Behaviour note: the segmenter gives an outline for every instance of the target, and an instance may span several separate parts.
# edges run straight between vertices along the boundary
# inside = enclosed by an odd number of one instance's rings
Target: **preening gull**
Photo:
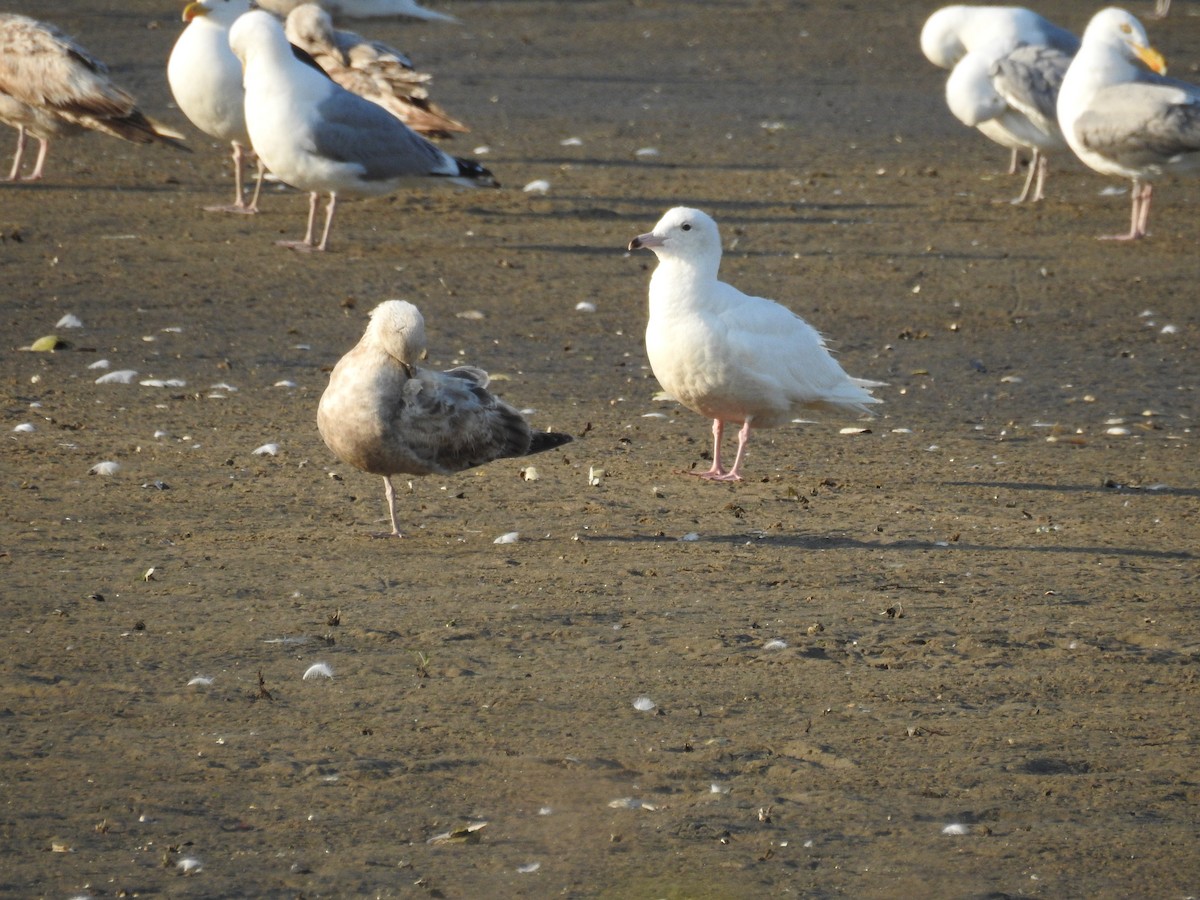
[[[264,173],[263,165],[259,159],[255,187],[250,202],[246,202],[243,189],[243,169],[247,153],[251,146],[245,120],[242,65],[230,48],[228,32],[234,21],[252,8],[250,0],[196,0],[185,7],[182,17],[187,24],[174,46],[168,61],[167,72],[169,86],[179,108],[195,126],[209,136],[231,144],[235,186],[235,201],[230,205],[207,207],[209,211],[253,214],[257,212]]]
[[[813,409],[849,413],[869,413],[868,405],[882,402],[865,390],[883,383],[849,377],[828,350],[821,335],[797,315],[772,300],[749,296],[718,279],[722,247],[715,220],[699,210],[680,207],[669,210],[649,233],[638,236],[629,245],[630,250],[645,248],[654,251],[659,260],[650,282],[646,347],[652,370],[665,391],[684,406],[713,420],[714,447],[712,468],[696,475],[714,481],[739,481],[751,427],[776,427],[790,422],[800,411]],[[725,471],[721,461],[721,442],[725,422],[741,423],[733,467]]]
[[[1110,7],[1095,14],[1085,31],[1081,48],[1065,76],[1058,102],[1059,121],[1069,145],[1086,165],[1101,173],[1132,179],[1131,227],[1128,233],[1110,237],[1122,241],[1146,236],[1151,200],[1151,179],[1174,172],[1184,172],[1200,167],[1200,87],[1162,75],[1166,65],[1161,55],[1151,47],[1143,26],[1127,11]]]
[[[1019,150],[1031,152],[1030,168],[1023,191],[1014,202],[1042,199],[1047,164],[1044,153],[1065,148],[1055,115],[1057,91],[1066,67],[1080,42],[1074,35],[1027,9],[1014,7],[956,5],[939,9],[925,22],[920,40],[923,53],[933,64],[952,71],[946,83],[946,101],[954,116],[1012,152],[1010,171],[1014,173]]]
[[[339,194],[382,195],[395,190],[406,182],[440,181],[472,186],[496,186],[490,172],[475,162],[450,156],[379,106],[340,87],[306,56],[288,43],[281,24],[267,12],[258,9],[241,16],[230,30],[230,45],[244,65],[245,113],[252,146],[267,168],[285,183],[311,193],[308,226],[304,241],[280,243],[300,250],[326,250]],[[323,235],[318,245],[313,238],[319,192],[330,192]]]
[[[429,21],[458,22],[453,16],[431,10],[421,6],[413,0],[321,0],[320,5],[336,17],[361,18],[378,18],[401,17]],[[256,6],[274,13],[282,18],[286,17],[293,9],[308,0],[258,0]]]
[[[429,100],[427,86],[432,79],[429,74],[418,72],[406,55],[380,42],[369,41],[352,32],[335,30],[329,13],[314,3],[305,3],[292,10],[287,16],[285,32],[289,42],[307,52],[333,80],[346,89],[385,108],[415,131],[428,137],[446,137],[469,130],[465,125],[449,116],[441,107]]]
[[[133,98],[109,79],[107,66],[56,27],[21,15],[0,13],[0,120],[18,129],[18,139],[14,161],[8,180],[18,179],[28,133],[40,142],[36,163],[27,180],[42,179],[50,140],[90,129],[136,143],[160,142],[186,151],[179,134],[143,115]]]
[[[399,536],[391,475],[451,474],[501,458],[524,456],[558,447],[573,440],[568,434],[534,431],[518,411],[487,391],[488,373],[473,367],[458,367],[442,373],[417,367],[426,354],[424,319],[417,307],[407,301],[389,300],[374,308],[361,341],[336,364],[318,406],[317,423],[322,439],[340,460],[363,471],[383,477],[393,536]]]

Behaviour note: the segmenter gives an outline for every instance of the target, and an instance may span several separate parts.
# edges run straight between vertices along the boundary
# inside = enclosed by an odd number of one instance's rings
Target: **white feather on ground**
[[[718,278],[722,249],[715,220],[699,210],[680,207],[669,210],[649,233],[634,238],[628,249],[651,249],[659,259],[650,283],[646,347],[652,370],[665,391],[684,406],[713,420],[714,447],[712,468],[696,475],[710,480],[738,481],[752,427],[775,427],[788,423],[803,410],[823,410],[854,414],[870,413],[869,405],[881,402],[865,389],[882,383],[849,377],[833,357],[820,334],[797,315],[774,301],[747,295]],[[721,442],[726,421],[742,425],[733,467],[725,471],[721,461]]]
[[[548,450],[573,440],[567,434],[534,431],[519,412],[487,391],[488,373],[473,367],[460,367],[442,372],[417,367],[426,354],[425,323],[417,307],[406,301],[388,300],[373,309],[362,339],[335,365],[318,407],[317,424],[325,443],[340,460],[363,471],[383,477],[393,536],[399,536],[391,475],[451,474],[501,458],[523,456]]]

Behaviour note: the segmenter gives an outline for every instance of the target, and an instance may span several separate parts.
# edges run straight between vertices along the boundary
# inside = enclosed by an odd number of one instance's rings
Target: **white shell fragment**
[[[560,146],[568,147],[571,146],[583,146],[583,140],[578,137],[573,136],[560,141]]]
[[[83,328],[83,323],[79,318],[73,314],[68,313],[61,317],[56,324],[54,328]]]
[[[190,875],[198,873],[203,870],[203,865],[199,859],[192,857],[186,857],[179,860],[177,864],[177,868],[183,875]]]
[[[652,711],[657,708],[657,704],[650,698],[646,696],[639,696],[633,701],[633,705],[636,710],[644,712]]]
[[[335,676],[333,670],[327,663],[321,662],[317,662],[308,667],[303,676],[303,680],[310,681],[314,681],[320,679],[331,679]]]
[[[267,443],[258,447],[252,451],[252,455],[259,456],[274,456],[278,455],[279,447],[278,443]]]
[[[788,645],[785,640],[777,639],[773,639],[766,642],[764,645],[764,650],[777,650],[786,649]]]
[[[605,469],[598,467],[589,467],[588,482],[589,486],[599,486],[602,482],[603,478],[606,473]]]
[[[657,148],[651,147],[643,147],[635,150],[635,156],[642,158],[648,158],[660,156],[660,152]]]
[[[856,426],[852,426],[848,427],[844,427],[839,430],[839,433],[845,435],[872,433],[870,429],[866,427]]]
[[[492,541],[495,544],[510,544],[515,543],[520,539],[520,532],[513,531],[501,535]]]
[[[131,384],[138,374],[136,370],[123,369],[109,372],[99,377],[95,380],[95,384]]]
[[[215,680],[209,676],[196,676],[187,681],[187,686],[197,686],[204,687],[211,686]]]
[[[89,474],[95,475],[108,476],[115,475],[120,469],[120,463],[113,461],[102,461],[92,466],[89,470]]]
[[[88,365],[86,369],[93,370],[102,370],[110,368],[111,364],[108,359],[100,359]]]
[[[952,823],[947,825],[943,828],[941,833],[945,835],[965,835],[969,833],[969,826],[961,823]]]
[[[1131,434],[1131,430],[1127,427],[1123,426],[1114,426],[1106,429],[1105,434],[1114,436],[1127,435]]]
[[[596,305],[589,301],[581,301],[574,306],[576,311],[591,313],[596,312]]]
[[[274,382],[274,387],[293,388],[297,386],[296,382],[286,379]]]
[[[160,388],[167,387],[177,388],[186,386],[186,381],[182,379],[146,379],[139,382],[141,386]]]
[[[626,809],[655,811],[659,809],[658,805],[647,802],[638,798],[627,797],[625,798],[619,798],[609,802],[607,807],[619,809]]]
[[[20,423],[12,429],[14,433],[31,433],[36,430],[35,426],[31,423]]]
[[[528,466],[521,470],[520,474],[523,480],[528,481],[537,481],[540,476],[538,470],[535,466]]]
[[[551,186],[549,181],[544,179],[538,179],[527,183],[522,190],[527,193],[547,194]]]
[[[541,863],[537,861],[517,866],[516,871],[522,874],[528,874],[536,872],[540,867]]]
[[[700,540],[700,534],[696,532],[688,532],[677,539],[681,542],[695,542]]]

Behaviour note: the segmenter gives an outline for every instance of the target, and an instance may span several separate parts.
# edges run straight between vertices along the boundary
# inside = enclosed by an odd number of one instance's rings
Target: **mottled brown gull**
[[[389,300],[374,308],[361,341],[336,364],[319,404],[316,423],[323,440],[340,460],[363,471],[383,477],[392,535],[399,536],[391,475],[451,474],[501,458],[524,456],[555,448],[573,440],[564,433],[534,431],[518,411],[487,391],[489,376],[481,369],[463,366],[443,372],[419,368],[416,363],[426,356],[425,322],[418,308],[407,301]]]
[[[417,71],[405,54],[380,42],[367,40],[356,33],[334,29],[330,14],[315,3],[305,3],[292,10],[286,18],[285,33],[291,43],[308,53],[333,80],[346,89],[381,106],[399,118],[414,131],[425,136],[443,138],[469,130],[463,123],[453,118],[429,98],[428,86],[433,76]]]
[[[659,261],[650,282],[646,347],[652,370],[665,391],[684,406],[713,420],[714,449],[711,469],[693,473],[711,481],[739,481],[751,427],[780,427],[806,409],[861,414],[870,412],[868,405],[882,402],[865,390],[882,384],[848,376],[829,351],[821,335],[796,314],[772,300],[750,296],[717,278],[722,253],[718,227],[711,217],[698,210],[680,207],[669,210],[649,233],[638,236],[628,245],[630,250],[645,248],[655,252]],[[725,422],[740,424],[737,453],[732,467],[725,471],[721,459],[721,444]]]
[[[0,120],[18,129],[18,140],[13,166],[7,180],[17,180],[28,134],[33,135],[40,143],[36,164],[26,179],[42,179],[50,140],[92,129],[135,143],[160,142],[186,151],[179,134],[148,118],[136,105],[135,99],[109,79],[107,66],[56,27],[21,15],[0,13]]]

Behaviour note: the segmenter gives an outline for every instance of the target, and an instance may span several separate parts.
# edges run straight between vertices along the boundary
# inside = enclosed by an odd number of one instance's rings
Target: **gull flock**
[[[429,98],[430,76],[417,70],[405,53],[333,26],[334,17],[400,16],[451,23],[457,20],[407,0],[326,0],[320,5],[293,0],[194,0],[183,9],[183,28],[166,65],[167,82],[180,110],[196,129],[230,147],[234,177],[234,202],[208,210],[257,214],[265,175],[310,195],[305,237],[278,243],[298,251],[327,251],[339,197],[381,196],[411,184],[498,187],[493,174],[474,160],[453,156],[434,142],[469,130]],[[1029,157],[1028,176],[1016,203],[1044,201],[1049,161],[1071,153],[1095,172],[1131,181],[1131,228],[1116,239],[1146,238],[1154,180],[1200,167],[1200,87],[1169,77],[1142,24],[1127,11],[1110,7],[1095,14],[1080,37],[1024,8],[956,5],[933,11],[918,39],[928,61],[948,71],[944,96],[952,115],[1012,153]],[[717,482],[741,481],[752,429],[784,426],[805,410],[869,416],[882,383],[846,374],[817,330],[778,302],[745,294],[717,277],[723,249],[716,221],[700,210],[678,205],[628,247],[653,251],[658,262],[650,282],[646,351],[652,370],[667,393],[683,406],[713,421],[712,467],[692,474]],[[330,450],[344,463],[383,478],[392,536],[400,536],[392,475],[452,474],[490,461],[553,450],[573,440],[568,434],[532,429],[522,413],[490,393],[488,373],[468,365],[442,372],[421,368],[426,343],[424,318],[413,304],[393,299],[374,308],[360,342],[335,365],[317,411],[318,430]],[[106,65],[55,27],[14,13],[0,15],[0,119],[18,130],[10,180],[44,178],[49,142],[90,129],[132,141],[186,150],[182,135],[145,115],[129,94],[111,81]],[[723,465],[722,440],[726,424],[738,427],[734,461]],[[28,135],[40,142],[38,157],[28,175],[21,174]],[[243,172],[250,161],[257,167],[249,198]],[[317,234],[318,204],[328,194],[324,225]]]

